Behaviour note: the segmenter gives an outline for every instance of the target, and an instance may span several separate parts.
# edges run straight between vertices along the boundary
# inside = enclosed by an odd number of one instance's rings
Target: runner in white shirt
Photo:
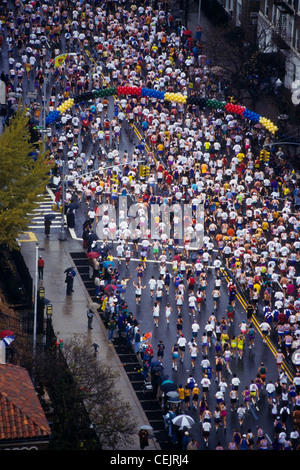
[[[196,298],[194,294],[195,293],[191,293],[188,298],[189,314],[191,316],[195,317],[196,311]]]
[[[187,341],[183,334],[181,335],[180,335],[177,342],[179,349],[179,356],[182,363],[183,363]]]
[[[154,295],[154,293],[156,288],[157,282],[154,277],[153,275],[152,277],[149,281],[150,295],[152,298]]]

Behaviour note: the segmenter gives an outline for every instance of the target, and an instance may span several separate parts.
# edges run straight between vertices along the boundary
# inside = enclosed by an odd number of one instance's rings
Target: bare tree
[[[103,448],[115,449],[132,442],[132,436],[136,429],[135,424],[129,404],[123,401],[119,390],[117,386],[117,381],[119,374],[96,357],[93,349],[86,338],[74,336],[63,345],[63,354],[75,383],[77,389],[83,398],[84,405],[91,422]]]
[[[207,29],[203,32],[204,40],[204,47],[203,51],[211,61],[212,70],[219,79],[227,85],[228,95],[233,95],[236,100],[244,104],[248,102],[253,111],[262,94],[274,92],[271,83],[272,77],[277,77],[281,74],[284,67],[284,62],[282,56],[278,51],[272,41],[273,35],[270,26],[267,34],[266,29],[259,30],[255,43],[250,43],[246,41],[242,28],[222,25],[214,28],[214,32]]]

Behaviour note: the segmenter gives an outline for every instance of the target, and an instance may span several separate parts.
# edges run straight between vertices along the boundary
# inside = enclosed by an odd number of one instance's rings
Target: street
[[[172,357],[171,350],[178,338],[176,322],[178,318],[175,297],[175,290],[172,281],[169,295],[164,295],[160,307],[160,313],[157,327],[155,327],[152,314],[155,297],[151,297],[150,292],[149,281],[153,277],[158,280],[160,263],[155,261],[150,248],[142,283],[146,288],[142,292],[141,304],[136,304],[133,282],[137,282],[136,269],[140,262],[140,252],[134,251],[131,259],[129,268],[125,267],[125,257],[118,263],[116,248],[117,244],[116,240],[112,245],[111,253],[114,258],[115,266],[120,274],[118,279],[132,277],[126,287],[125,299],[129,310],[137,320],[141,328],[142,334],[151,332],[152,336],[151,342],[154,352],[155,360],[158,343],[162,340],[165,347],[163,363],[164,370],[163,375],[167,374],[177,385],[182,384],[184,387],[191,373],[200,388],[199,402],[202,397],[201,390],[201,382],[203,378],[201,362],[204,356],[201,351],[201,335],[211,315],[215,314],[219,321],[224,314],[227,319],[226,311],[228,304],[228,283],[230,279],[227,273],[223,270],[221,289],[221,295],[218,308],[214,309],[212,294],[216,277],[213,264],[216,257],[216,250],[214,250],[207,271],[207,289],[206,300],[201,303],[200,309],[196,313],[195,318],[200,327],[197,339],[199,353],[196,363],[195,369],[191,369],[191,361],[189,347],[187,345],[183,362],[179,361],[177,372],[172,367]],[[236,357],[231,358],[229,373],[223,366],[222,378],[224,376],[228,397],[230,391],[231,381],[234,373],[240,379],[239,392],[239,403],[243,402],[242,393],[249,384],[251,379],[255,379],[257,375],[259,366],[263,361],[268,371],[266,383],[271,379],[276,384],[278,377],[275,357],[276,349],[276,337],[273,335],[274,343],[270,345],[263,344],[261,330],[258,326],[264,317],[260,309],[258,314],[253,319],[256,326],[255,341],[255,348],[249,349],[247,340],[242,361]],[[243,433],[250,429],[256,435],[256,427],[261,427],[265,432],[270,444],[273,436],[273,422],[270,408],[267,401],[267,392],[261,389],[260,398],[256,406],[251,403],[242,427]],[[236,410],[232,412],[229,403],[227,417],[227,428],[225,433],[221,427],[218,432],[213,429],[209,440],[209,449],[214,449],[219,441],[226,449],[235,429],[241,430]],[[228,327],[229,337],[238,336],[243,320],[247,322],[246,309],[247,303],[245,296],[238,294],[237,299],[233,324]],[[189,430],[190,436],[196,439],[199,444],[200,448],[206,448],[202,435],[202,429],[199,419],[199,411],[190,406],[185,412],[192,416],[196,424]],[[192,325],[195,317],[189,315],[188,300],[185,295],[182,311],[183,325],[182,332],[188,343],[192,340]],[[74,237],[80,240],[82,236],[82,227],[89,210],[84,200],[76,211]],[[216,396],[219,386],[213,373],[209,392],[207,398],[208,406],[212,413],[217,405]],[[216,360],[215,338],[213,335],[211,346],[208,350],[208,358],[214,371]],[[132,151],[135,144],[128,140],[128,134],[124,132],[120,142],[120,149]],[[166,320],[165,309],[168,303],[172,306],[172,312],[169,325]],[[287,373],[292,380],[293,367],[289,360]],[[172,268],[171,257],[168,256],[167,267]],[[128,197],[129,204],[135,203]],[[93,229],[96,231],[96,222]],[[98,246],[102,245],[99,240]]]
[[[246,122],[243,118],[230,115],[226,110],[212,109],[208,106],[203,109],[195,109],[189,114],[179,100],[176,105],[146,98],[144,105],[154,111],[152,118],[160,130],[151,130],[152,134],[143,133],[140,119],[131,118],[129,110],[118,134],[119,143],[112,127],[107,141],[96,137],[99,130],[105,129],[105,121],[113,122],[116,117],[116,100],[121,107],[122,96],[109,96],[106,108],[98,113],[91,109],[92,103],[78,100],[74,110],[70,111],[70,118],[63,122],[49,124],[42,134],[42,138],[46,140],[57,171],[57,182],[54,177],[47,191],[45,201],[35,215],[29,230],[40,237],[44,232],[44,214],[53,214],[49,243],[55,238],[66,245],[71,244],[70,258],[76,242],[80,252],[100,251],[106,243],[103,229],[97,223],[97,207],[105,210],[105,206],[114,203],[118,217],[114,233],[124,240],[124,234],[120,229],[120,202],[124,189],[128,206],[124,222],[139,220],[138,229],[142,228],[141,219],[130,215],[129,207],[135,215],[135,203],[143,194],[148,197],[143,208],[149,219],[153,221],[150,211],[152,206],[149,198],[153,196],[160,207],[170,204],[170,200],[178,202],[183,214],[191,207],[186,196],[199,199],[200,206],[209,200],[209,206],[197,220],[193,207],[191,220],[195,216],[197,223],[204,225],[204,243],[190,251],[185,243],[192,223],[184,225],[183,238],[176,249],[169,245],[171,238],[176,239],[176,233],[172,226],[164,248],[160,238],[157,253],[153,249],[154,238],[150,237],[145,262],[142,253],[143,241],[148,237],[139,235],[139,244],[135,247],[129,235],[128,247],[132,253],[127,267],[123,250],[119,255],[117,239],[107,243],[117,272],[114,281],[128,280],[124,296],[133,326],[139,325],[142,336],[150,333],[150,341],[154,352],[153,360],[157,359],[158,346],[164,344],[163,360],[160,374],[175,382],[177,388],[185,387],[191,376],[198,385],[199,393],[196,404],[192,402],[192,398],[170,406],[170,410],[180,410],[193,418],[194,424],[188,428],[189,438],[197,441],[199,449],[215,450],[219,445],[227,450],[236,430],[243,435],[251,431],[254,436],[254,448],[260,448],[257,443],[258,431],[262,430],[269,449],[274,441],[274,412],[271,407],[265,387],[261,387],[256,400],[245,399],[252,384],[257,378],[262,362],[267,371],[265,384],[279,381],[279,373],[276,362],[278,339],[275,327],[264,343],[260,325],[264,318],[264,293],[267,286],[262,276],[258,282],[262,289],[251,325],[246,312],[249,300],[249,290],[242,291],[236,277],[236,266],[232,261],[225,267],[225,258],[214,234],[221,234],[221,227],[228,226],[223,234],[224,245],[232,246],[234,252],[232,256],[237,264],[244,254],[245,245],[255,245],[255,250],[248,249],[252,256],[255,251],[259,256],[265,251],[271,232],[257,231],[248,210],[257,204],[262,210],[272,207],[277,196],[272,189],[264,186],[264,181],[274,180],[269,164],[262,160],[258,162],[259,170],[256,175],[257,162],[254,153],[260,150],[247,151],[252,136],[265,138],[265,131],[262,126],[256,129],[247,121],[244,128],[239,121]],[[45,74],[46,88],[35,88],[33,80],[23,79],[23,104],[34,107],[29,95],[36,90],[38,104],[51,101],[53,90],[60,87],[56,69],[52,68],[50,74]],[[101,78],[103,84],[105,73],[110,74],[93,48],[83,47],[83,43],[76,42],[76,55],[82,54],[81,58],[86,67],[85,79],[90,91],[99,81],[97,66],[102,63]],[[153,156],[153,182],[141,178],[137,171],[132,191],[129,183],[120,184],[125,174],[123,167],[128,166],[130,174],[139,168],[138,160],[150,166]],[[295,368],[290,357],[286,357],[280,375],[281,383],[287,380],[288,387],[294,380]],[[68,143],[67,134],[78,127],[67,123],[79,115],[82,122],[91,115],[92,126],[88,120],[86,130],[79,131],[78,138],[73,135]],[[172,352],[182,334],[187,341],[183,358],[176,363]],[[96,203],[93,190],[90,197],[86,191],[95,175],[95,183],[103,182],[101,201]],[[213,369],[204,406],[202,400],[204,393],[203,380],[208,368],[202,363],[205,358]],[[96,233],[94,247],[85,247],[83,241],[83,227],[89,221],[89,233]],[[286,436],[288,441],[293,428],[293,412],[296,405],[289,396],[288,404],[290,415],[287,421]],[[183,171],[175,182],[167,183],[167,176],[173,173],[171,155]],[[225,206],[229,215],[236,210],[232,224],[229,217],[218,216],[216,207],[210,210],[215,201],[214,196],[218,199],[216,205]],[[175,141],[164,139],[164,151],[156,147],[155,132],[159,135],[171,132]],[[187,85],[186,77],[177,76],[169,81],[176,90],[177,83],[181,91]],[[203,426],[207,421],[201,413],[208,407],[211,427],[207,442]],[[232,380],[235,375],[240,380],[237,401],[231,398]],[[240,335],[244,336],[243,356],[238,358],[238,349],[231,345]],[[169,435],[169,449],[180,449],[181,441],[178,435]],[[261,262],[245,262],[243,268],[252,275]],[[74,202],[74,224],[67,224],[69,202]],[[3,70],[8,74],[7,51],[4,46],[1,58]],[[281,214],[286,207],[287,199],[282,191],[278,197]],[[237,410],[241,403],[247,408],[242,424],[238,417]],[[296,214],[294,225],[289,225],[289,235],[294,226],[298,238],[298,208],[291,208]],[[211,342],[206,345],[207,336],[204,332],[211,323],[214,327]],[[298,280],[299,270],[298,256],[294,264],[287,259],[287,265],[295,266],[294,281]],[[261,185],[256,202],[246,202],[257,188],[257,180]],[[113,184],[110,184],[115,172],[118,176],[115,201],[112,196]],[[274,281],[272,285],[272,303],[274,300],[274,293],[282,290],[281,283]],[[176,106],[178,120],[182,127],[173,120],[165,122]],[[162,405],[167,405],[167,394],[152,397]],[[167,270],[171,274],[170,289],[166,290],[164,281]],[[236,284],[236,294],[231,302],[229,291],[229,284]],[[248,329],[243,333],[242,324],[254,329],[254,341],[250,337]],[[66,38],[62,35],[60,52],[64,52],[68,46]],[[178,294],[181,290],[183,300],[180,316],[178,312]],[[72,299],[67,299],[62,308],[63,312],[71,308]],[[219,322],[223,324],[221,339],[217,340],[217,327]],[[221,414],[220,422],[216,420],[221,405],[226,408],[226,415]],[[162,277],[162,295],[157,295],[157,282]],[[101,296],[96,297],[96,289],[91,291],[93,300],[101,302]],[[39,116],[39,127],[44,128],[44,113]],[[57,190],[61,187],[64,194],[55,202]],[[191,300],[191,293],[198,294],[202,301]],[[278,414],[281,406],[281,393],[273,396],[278,398]],[[221,371],[218,375],[218,354],[222,359]],[[224,147],[212,146],[219,141],[227,141]],[[143,275],[139,278],[137,270],[144,263]],[[65,208],[63,213],[54,209],[55,205],[62,207],[62,202]],[[189,287],[190,276],[195,278],[195,286]],[[150,286],[154,279],[156,284],[152,297]],[[233,322],[229,323],[230,316],[229,311],[233,305]],[[223,136],[218,117],[226,128]],[[20,57],[15,48],[13,52],[16,62]],[[215,261],[221,259],[221,268],[216,267]],[[279,172],[280,185],[286,182]],[[141,285],[140,300],[137,294],[140,280]],[[182,330],[178,329],[178,319],[182,320]],[[185,124],[194,134],[186,133]],[[198,257],[200,266],[197,271],[195,267]],[[237,222],[239,215],[242,220],[240,228]],[[137,104],[133,98],[132,113]],[[90,215],[92,210],[96,211],[95,219]],[[175,255],[178,256],[178,264],[174,264]],[[245,168],[239,167],[241,153],[241,160]],[[93,126],[98,118],[97,131]],[[220,292],[219,301],[213,298]],[[97,99],[97,106],[105,101]],[[201,140],[198,148],[192,146]],[[109,237],[108,223],[113,221],[109,219],[106,229]],[[254,235],[250,242],[248,232]],[[119,312],[114,309],[113,314],[117,317]],[[220,389],[224,398],[219,400]],[[156,69],[157,61],[150,66]],[[191,253],[195,254],[195,259],[191,260]],[[245,175],[249,177],[249,182],[244,180]],[[176,285],[178,272],[181,276]],[[188,67],[184,62],[183,67],[187,71]],[[231,351],[226,361],[226,352]],[[262,240],[266,233],[266,244]],[[61,88],[65,89],[63,78]],[[200,136],[196,140],[196,130]],[[237,195],[242,197],[242,202],[238,199]],[[177,40],[174,33],[174,45]],[[129,83],[135,83],[133,77]],[[109,187],[106,194],[106,182]],[[259,233],[258,241],[254,238]],[[76,59],[68,57],[71,62]],[[194,172],[191,177],[191,166]],[[194,328],[197,322],[199,329]],[[78,83],[74,85],[76,92]],[[210,150],[206,152],[206,144]],[[283,246],[286,239],[282,238]],[[240,139],[235,140],[237,134]],[[236,256],[236,249],[240,255]],[[50,108],[48,104],[47,115]]]

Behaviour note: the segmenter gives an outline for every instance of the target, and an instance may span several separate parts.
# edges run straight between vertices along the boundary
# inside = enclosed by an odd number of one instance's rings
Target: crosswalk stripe
[[[37,228],[44,227],[44,223],[45,215],[51,214],[55,214],[55,218],[50,222],[52,222],[51,227],[54,228],[61,227],[61,214],[60,212],[56,212],[52,210],[53,201],[50,197],[50,200],[45,202],[44,200],[39,207],[35,209],[29,214],[32,218],[29,226],[27,227],[32,229]],[[65,222],[65,227],[66,225],[66,220]]]

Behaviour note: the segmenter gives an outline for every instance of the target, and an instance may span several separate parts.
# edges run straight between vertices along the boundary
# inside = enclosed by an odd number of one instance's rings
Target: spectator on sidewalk
[[[92,326],[93,319],[94,317],[94,313],[91,308],[88,308],[87,311],[88,325],[88,329],[93,329]]]
[[[45,262],[42,256],[40,254],[38,261],[38,275],[39,279],[43,279],[44,270]]]

